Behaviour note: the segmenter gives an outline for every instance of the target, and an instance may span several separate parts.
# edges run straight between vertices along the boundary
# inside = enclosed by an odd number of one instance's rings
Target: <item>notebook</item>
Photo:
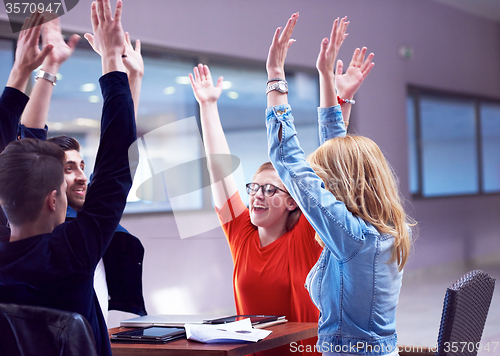
[[[183,327],[185,323],[199,323],[201,324],[205,321],[203,320],[214,319],[221,316],[219,315],[148,315],[134,318],[121,321],[120,324],[121,327],[135,327],[158,326],[166,326]]]

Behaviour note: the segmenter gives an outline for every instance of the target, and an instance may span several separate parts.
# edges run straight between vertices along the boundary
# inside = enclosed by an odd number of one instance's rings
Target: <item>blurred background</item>
[[[220,0],[125,0],[122,23],[125,30],[142,41],[145,72],[137,121],[142,150],[146,153],[136,177],[121,224],[140,239],[145,247],[143,284],[148,314],[233,314],[232,261],[225,238],[214,217],[210,189],[201,189],[208,174],[200,159],[204,157],[199,124],[199,112],[187,76],[198,62],[209,64],[214,78],[224,75],[223,93],[219,103],[221,118],[232,154],[241,159],[236,175],[241,195],[246,198],[244,184],[251,181],[256,168],[268,160],[264,114],[265,107],[266,56],[275,28],[284,26],[291,13],[299,11],[300,17],[293,36],[297,40],[288,53],[286,68],[292,106],[300,140],[306,152],[311,153],[318,145],[316,108],[319,102],[318,83],[315,64],[321,40],[329,35],[334,18],[348,15],[348,36],[339,54],[346,69],[356,47],[367,46],[375,55],[375,66],[355,98],[349,131],[372,138],[382,149],[397,174],[408,212],[418,223],[418,234],[405,274],[398,312],[399,343],[432,346],[436,343],[445,289],[470,269],[480,268],[498,280],[500,273],[500,4],[497,0],[361,0],[354,1],[314,0],[235,1]],[[50,135],[69,134],[79,139],[90,175],[98,142],[102,101],[98,81],[101,71],[100,58],[82,38],[76,52],[60,69],[49,116]],[[151,177],[166,169],[183,187],[193,187],[181,197],[168,192],[144,201],[138,192]],[[16,35],[12,33],[4,7],[0,7],[0,80],[6,83],[13,61]],[[90,0],[80,0],[73,9],[60,18],[66,34],[90,32]],[[483,342],[500,343],[499,291],[494,296],[483,337]],[[121,320],[135,315],[111,311],[107,326],[117,326]],[[192,162],[192,175],[176,174],[175,166]],[[197,226],[187,232],[186,225]]]

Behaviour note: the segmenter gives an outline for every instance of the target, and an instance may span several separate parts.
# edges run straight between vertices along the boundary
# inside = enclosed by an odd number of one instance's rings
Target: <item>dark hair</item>
[[[78,141],[74,138],[69,136],[63,135],[59,136],[58,136],[47,139],[47,142],[51,142],[57,145],[63,149],[64,151],[75,150],[80,153],[80,145]]]
[[[286,232],[290,231],[296,225],[299,220],[302,213],[299,207],[298,206],[292,211],[290,211],[286,222],[285,228]],[[257,170],[254,176],[254,178],[260,173],[265,170],[275,170],[271,162],[267,162],[263,164],[257,169]],[[290,195],[287,199],[293,199]]]
[[[63,169],[65,158],[65,153],[60,147],[52,143],[29,138],[25,138],[17,141],[11,142],[0,155],[0,201],[10,222],[15,225],[19,225],[36,220],[39,215],[47,194],[55,190],[60,194],[60,187],[64,179]]]

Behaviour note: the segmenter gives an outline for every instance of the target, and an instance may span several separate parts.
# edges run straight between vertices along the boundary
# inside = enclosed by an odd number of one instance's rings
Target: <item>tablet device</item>
[[[179,339],[186,337],[185,328],[172,327],[150,326],[151,327],[135,328],[130,330],[117,333],[111,335],[111,341],[114,342],[143,343],[164,343]]]

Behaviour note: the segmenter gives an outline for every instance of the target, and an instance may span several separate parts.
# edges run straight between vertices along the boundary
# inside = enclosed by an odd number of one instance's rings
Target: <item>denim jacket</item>
[[[395,262],[387,263],[391,258],[393,239],[392,235],[379,233],[372,225],[349,212],[344,203],[337,200],[333,194],[326,190],[323,181],[319,178],[305,161],[304,153],[297,138],[290,105],[281,105],[266,109],[269,152],[270,159],[284,184],[324,243],[325,247],[318,261],[307,277],[306,286],[313,301],[320,311],[318,326],[318,351],[370,355],[384,355],[395,351],[397,341],[395,317],[402,277]],[[332,135],[343,135],[346,131],[340,129],[342,116],[339,105],[325,110],[319,117],[321,143]],[[279,135],[280,129],[282,137],[280,142]]]

